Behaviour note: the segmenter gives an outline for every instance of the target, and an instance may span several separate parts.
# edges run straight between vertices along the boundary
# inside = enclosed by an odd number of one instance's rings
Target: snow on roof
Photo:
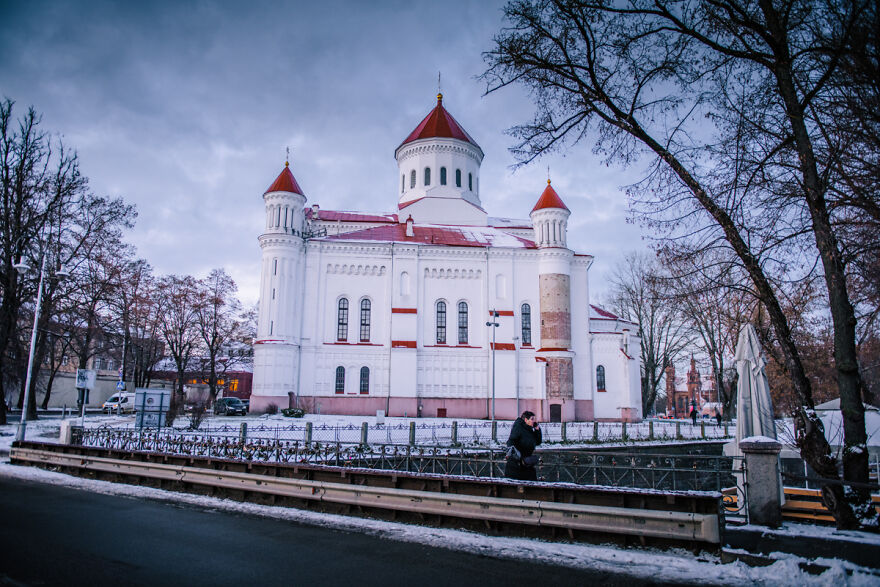
[[[620,318],[614,314],[598,306],[590,304],[590,319],[602,319],[619,320]]]
[[[326,221],[354,222],[393,223],[398,223],[398,214],[391,214],[351,211],[344,211],[326,210],[318,209],[317,220]],[[305,208],[305,217],[310,220],[314,220],[314,208]]]
[[[497,217],[490,217],[488,217],[488,225],[490,226],[501,228],[512,228],[531,229],[534,228],[530,219],[517,219]]]
[[[386,225],[315,239],[329,241],[347,241],[402,242],[415,244],[472,247],[492,247],[536,249],[535,242],[506,233],[493,227],[470,226],[434,225],[427,224],[413,225],[413,236],[406,236],[406,224]]]

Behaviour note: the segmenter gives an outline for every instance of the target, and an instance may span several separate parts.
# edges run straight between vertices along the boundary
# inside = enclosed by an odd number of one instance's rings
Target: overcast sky
[[[626,198],[620,188],[636,179],[637,171],[606,167],[586,143],[513,172],[507,128],[528,120],[533,110],[524,89],[515,87],[483,97],[485,86],[475,78],[485,69],[482,57],[502,24],[501,1],[317,2],[53,2],[0,0],[0,96],[14,99],[18,115],[31,105],[43,114],[43,129],[59,133],[80,155],[81,167],[96,193],[123,197],[138,207],[139,219],[128,239],[159,273],[204,275],[212,268],[223,267],[237,280],[244,303],[256,302],[261,255],[257,240],[264,222],[262,194],[283,168],[286,146],[292,148],[291,167],[309,202],[327,209],[396,212],[398,173],[393,151],[435,105],[438,71],[442,72],[443,104],[485,151],[480,183],[482,204],[490,215],[526,218],[545,185],[548,164],[555,188],[571,210],[569,247],[596,257],[590,277],[594,300],[604,293],[603,281],[627,251],[646,248],[639,227],[627,222]]]

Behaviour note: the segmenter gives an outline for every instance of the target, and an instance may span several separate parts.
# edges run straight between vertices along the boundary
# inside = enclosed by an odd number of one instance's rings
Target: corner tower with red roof
[[[262,251],[262,266],[257,335],[254,345],[253,410],[264,411],[271,404],[285,408],[289,403],[288,394],[296,392],[295,382],[300,360],[300,324],[302,317],[301,302],[298,298],[296,285],[302,279],[304,268],[304,218],[303,207],[307,199],[289,168],[289,162],[285,162],[285,167],[263,195],[266,213],[264,231],[258,240]]]
[[[573,371],[571,282],[571,267],[574,253],[567,248],[567,222],[570,212],[551,185],[549,178],[547,186],[530,214],[535,234],[535,241],[540,251],[538,272],[540,313],[540,346],[536,355],[544,366],[544,379],[548,406],[551,419],[555,421],[573,421],[576,415],[574,396]]]

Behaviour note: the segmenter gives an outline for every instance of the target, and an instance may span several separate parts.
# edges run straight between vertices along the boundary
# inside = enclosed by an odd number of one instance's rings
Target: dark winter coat
[[[536,430],[526,424],[522,418],[517,418],[513,425],[506,446],[514,446],[521,454],[521,458],[511,458],[507,460],[505,468],[505,477],[520,480],[537,480],[537,474],[534,466],[528,466],[522,463],[522,458],[530,456],[534,453],[535,449],[542,441],[542,433],[540,429]]]

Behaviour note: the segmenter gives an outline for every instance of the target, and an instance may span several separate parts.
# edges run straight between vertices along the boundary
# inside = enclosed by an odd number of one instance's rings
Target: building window
[[[369,368],[365,366],[360,369],[360,394],[369,394]]]
[[[438,301],[436,307],[436,344],[446,344],[446,304],[442,301]]]
[[[468,189],[471,191],[473,191],[473,177],[471,173],[468,174],[469,185]]]
[[[522,333],[522,345],[531,345],[531,312],[529,304],[524,303],[521,307]]]
[[[410,179],[410,187],[412,190],[415,186],[416,182],[416,171],[412,169]]]
[[[370,317],[371,305],[370,300],[366,299],[361,301],[360,316],[360,342],[369,342],[370,338]]]
[[[68,365],[69,361],[69,357],[67,355],[63,355],[61,361],[61,365],[65,366]]]
[[[458,305],[458,344],[468,344],[468,307],[466,302],[460,302]]]
[[[456,187],[460,188],[462,184],[461,181],[461,171],[460,169],[456,169]]]
[[[97,370],[103,369],[102,368],[103,359],[99,357],[96,357],[94,360],[93,364],[93,368]]]
[[[424,168],[424,184],[425,186],[429,186],[431,182],[431,171],[429,167]]]
[[[336,369],[335,384],[335,394],[343,394],[345,387],[345,368],[342,366],[338,366]]]
[[[605,374],[605,369],[603,365],[598,365],[596,371],[596,375],[597,391],[606,391]]]
[[[273,260],[273,274],[276,275],[277,275],[277,258]]]
[[[405,190],[405,175],[404,173],[401,177],[401,192],[402,194]]]
[[[440,185],[446,185],[447,183],[447,172],[445,167],[441,167],[440,170]]]
[[[114,361],[111,359],[107,359],[105,368],[108,370],[112,370],[114,367]]]
[[[337,341],[346,341],[348,336],[348,317],[349,303],[346,297],[339,300],[338,307],[337,330]]]

